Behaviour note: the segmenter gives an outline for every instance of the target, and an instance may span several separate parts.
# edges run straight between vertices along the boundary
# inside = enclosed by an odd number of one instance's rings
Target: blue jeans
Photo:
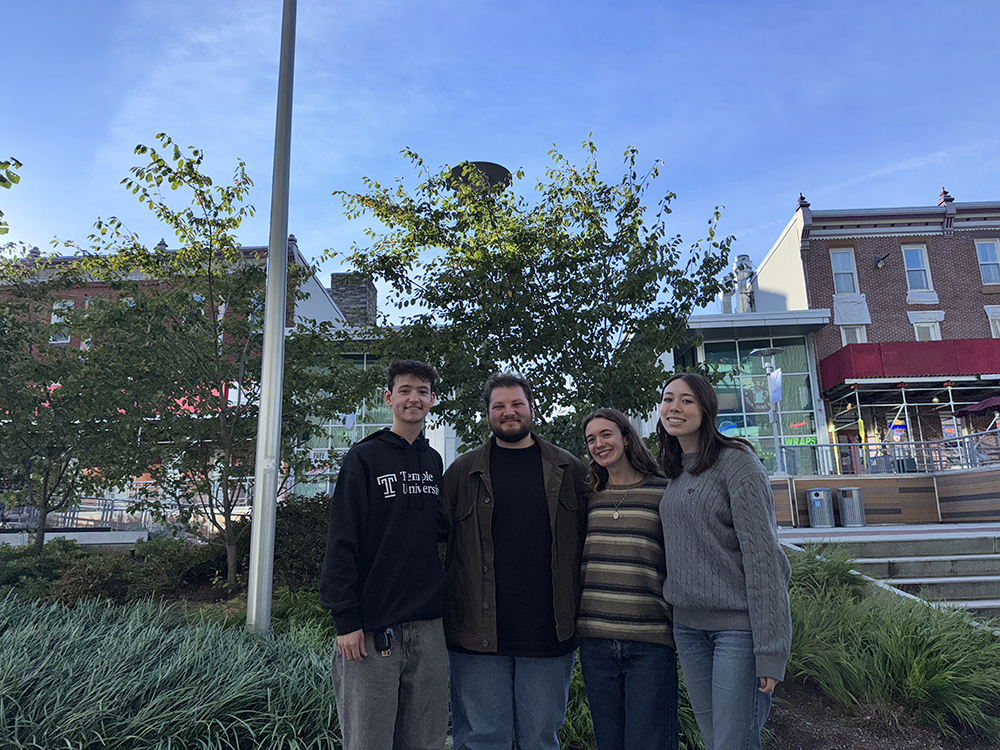
[[[674,622],[673,632],[689,698],[706,750],[761,750],[760,734],[770,710],[771,694],[760,693],[751,631],[715,630],[694,630]]]
[[[455,750],[512,750],[559,750],[558,733],[564,722],[575,655],[541,658],[458,653],[449,651],[451,690],[452,729]]]
[[[679,741],[678,707],[678,679],[676,653],[670,646],[646,642],[582,637],[580,647],[581,665],[599,750],[634,750],[639,747],[654,750],[677,750]]]

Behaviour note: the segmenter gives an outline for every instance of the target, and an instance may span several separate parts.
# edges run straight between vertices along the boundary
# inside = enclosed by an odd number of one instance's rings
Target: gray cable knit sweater
[[[688,473],[697,455],[685,454],[682,459],[685,472],[669,482],[660,504],[667,574],[663,588],[664,599],[672,605],[674,622],[702,630],[750,630],[753,636],[757,676],[783,679],[791,642],[791,624],[788,594],[790,566],[778,542],[770,483],[764,468],[752,451],[730,447],[724,449],[715,465],[697,476]]]

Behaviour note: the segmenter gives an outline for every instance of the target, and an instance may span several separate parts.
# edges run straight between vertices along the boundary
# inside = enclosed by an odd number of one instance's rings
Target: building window
[[[852,344],[860,344],[867,343],[866,326],[862,325],[846,325],[840,327],[842,339],[842,344],[845,346]]]
[[[982,281],[983,284],[1000,284],[1000,254],[998,254],[998,240],[985,240],[983,241],[976,241],[976,246]]]
[[[58,300],[53,305],[51,319],[51,325],[53,329],[50,339],[50,343],[57,344],[67,344],[70,340],[65,311],[73,309],[74,305],[74,300]]]
[[[989,321],[991,336],[995,339],[1000,339],[1000,305],[983,305]]]
[[[944,311],[940,310],[934,311],[911,311],[907,313],[908,318],[910,322],[914,327],[914,333],[916,341],[930,341],[941,340],[940,322],[944,320]]]
[[[909,291],[932,291],[931,279],[926,256],[926,250],[923,245],[917,246],[906,246],[902,248],[908,286]]]
[[[843,249],[831,249],[830,253],[834,279],[834,287],[835,293],[844,294],[853,294],[858,292],[857,276],[854,259],[854,251],[850,248]]]
[[[940,324],[935,321],[931,322],[923,322],[914,324],[915,337],[917,341],[932,341],[941,340]]]

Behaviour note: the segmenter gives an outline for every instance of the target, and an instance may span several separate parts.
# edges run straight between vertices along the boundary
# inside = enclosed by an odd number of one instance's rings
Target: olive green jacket
[[[465,649],[490,653],[497,652],[497,631],[492,529],[493,495],[489,472],[490,451],[496,440],[492,436],[487,443],[459,457],[446,471],[442,483],[442,511],[449,525],[448,541],[445,565],[449,580],[444,625],[448,642]],[[533,435],[540,448],[552,539],[553,600],[557,635],[561,642],[573,637],[581,587],[581,557],[585,537],[589,488],[585,481],[587,472],[585,465],[570,453]]]

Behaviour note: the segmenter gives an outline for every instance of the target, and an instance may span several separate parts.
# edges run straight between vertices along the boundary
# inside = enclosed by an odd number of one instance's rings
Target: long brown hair
[[[582,424],[584,434],[589,423],[597,418],[603,418],[615,424],[618,428],[623,439],[625,456],[633,468],[645,475],[665,476],[663,471],[652,454],[647,448],[626,415],[618,410],[609,408],[602,408],[594,411],[585,418]],[[594,491],[599,491],[605,488],[609,480],[609,474],[606,468],[599,465],[592,456],[588,446],[589,468],[587,481]]]
[[[674,381],[680,379],[690,388],[702,412],[702,419],[698,432],[699,447],[695,464],[689,471],[695,476],[715,465],[724,447],[734,447],[754,451],[752,446],[746,439],[725,437],[717,430],[716,421],[719,406],[717,395],[710,381],[705,377],[697,373],[677,373],[668,380],[661,392]],[[660,462],[667,477],[675,478],[683,472],[681,447],[677,438],[668,434],[662,424],[662,419],[658,419],[656,429],[659,442],[659,456]]]

